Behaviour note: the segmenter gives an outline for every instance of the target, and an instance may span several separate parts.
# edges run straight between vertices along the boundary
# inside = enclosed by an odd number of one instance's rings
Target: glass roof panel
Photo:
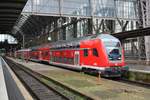
[[[23,11],[23,13],[28,13],[41,15],[40,14],[45,14],[51,16],[57,15],[58,16],[64,16],[62,15],[73,16],[90,17],[92,15],[96,17],[105,18],[114,18],[119,17],[117,18],[134,19],[138,19],[138,13],[137,6],[138,8],[137,0],[28,0],[28,1]]]

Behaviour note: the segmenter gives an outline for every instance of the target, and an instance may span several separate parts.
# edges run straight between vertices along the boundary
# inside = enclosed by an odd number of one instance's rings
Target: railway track
[[[133,81],[128,79],[124,77],[120,77],[122,78],[103,78],[106,79],[119,82],[121,83],[125,83],[131,85],[142,87],[150,89],[150,83],[139,81]]]
[[[78,99],[87,100],[91,100],[93,99],[83,94],[79,93],[78,92],[71,89],[67,87],[66,87],[59,83],[42,75],[31,70],[27,68],[26,68],[22,65],[16,63],[6,58],[3,59],[6,61],[6,62],[15,73],[25,86],[29,91],[35,100],[80,100]]]
[[[116,80],[115,78],[115,82],[116,81],[129,84],[132,85],[134,85],[142,87],[149,88],[150,90],[150,83],[142,82],[136,81],[132,81],[128,79],[123,78],[119,79]]]

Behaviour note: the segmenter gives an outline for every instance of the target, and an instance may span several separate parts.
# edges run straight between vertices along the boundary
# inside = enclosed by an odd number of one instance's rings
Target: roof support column
[[[19,32],[22,37],[22,48],[25,48],[25,36],[21,29],[19,29],[16,25],[15,30],[17,30]]]
[[[78,35],[77,30],[77,21],[76,23],[77,18],[74,18],[75,22],[74,20],[73,27],[73,37],[76,38],[77,38],[77,33]]]
[[[149,20],[150,16],[150,0],[140,0],[141,8],[142,12],[141,10],[142,14],[142,16],[143,28],[149,27],[150,25],[150,18]],[[146,59],[148,63],[150,60],[150,47],[149,49],[150,45],[150,41],[149,43],[150,39],[150,36],[146,36],[144,37],[145,41],[145,45]]]
[[[93,27],[94,25],[94,15],[93,4],[95,3],[92,3],[96,0],[89,0],[90,8],[91,19],[89,20],[92,20],[88,22],[90,22],[90,27],[91,31],[90,29],[91,33],[89,34],[96,34],[96,32],[95,32]]]
[[[146,58],[149,63],[150,59],[150,36],[145,36],[145,46],[146,54]],[[149,20],[150,16],[150,0],[146,0],[146,27],[149,27],[150,25],[150,18]]]

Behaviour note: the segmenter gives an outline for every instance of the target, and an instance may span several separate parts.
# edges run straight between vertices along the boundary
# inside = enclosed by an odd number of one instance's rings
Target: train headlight
[[[92,64],[95,65],[97,65],[97,63]]]
[[[109,60],[112,60],[112,58],[109,58]]]
[[[121,57],[119,57],[118,60],[121,60]]]

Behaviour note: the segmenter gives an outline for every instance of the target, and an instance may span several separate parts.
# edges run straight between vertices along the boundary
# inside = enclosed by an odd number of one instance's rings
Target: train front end
[[[118,76],[119,77],[124,73],[128,71],[128,66],[126,66],[124,56],[124,52],[120,42],[118,38],[117,40],[117,38],[107,34],[103,34],[105,35],[101,35],[100,37],[103,43],[104,49],[105,49],[105,53],[107,58],[107,62],[108,62],[104,72],[102,72],[102,76],[103,75],[106,77],[111,77],[115,76],[114,77]]]

